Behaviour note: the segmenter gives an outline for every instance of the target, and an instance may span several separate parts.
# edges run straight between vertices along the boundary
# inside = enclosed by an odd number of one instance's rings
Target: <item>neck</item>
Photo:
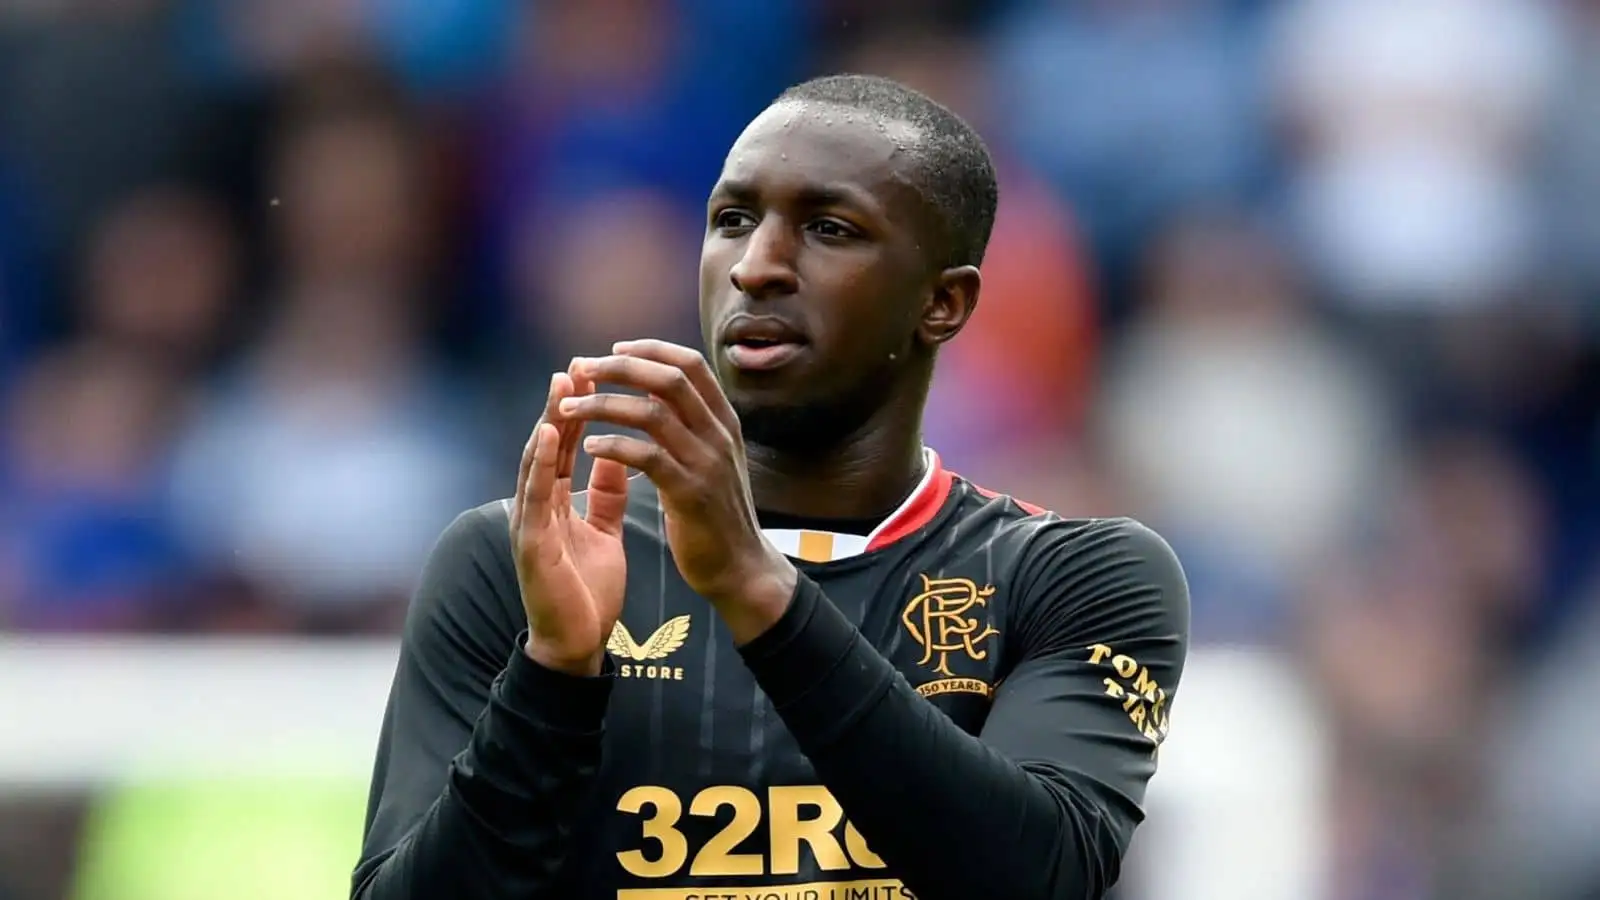
[[[760,511],[812,518],[866,518],[889,513],[907,497],[925,472],[919,405],[907,404],[912,414],[896,413],[897,404],[890,404],[858,431],[828,451],[796,453],[769,446],[751,444],[747,446],[748,467],[754,504]]]

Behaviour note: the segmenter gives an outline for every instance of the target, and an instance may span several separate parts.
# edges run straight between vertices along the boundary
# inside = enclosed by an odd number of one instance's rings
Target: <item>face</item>
[[[923,235],[910,224],[928,220],[921,196],[905,177],[906,146],[917,138],[913,130],[857,111],[783,103],[762,113],[735,143],[709,199],[701,262],[700,313],[708,353],[750,442],[790,451],[830,446],[862,428],[885,405],[925,390],[933,347],[959,330],[976,299],[976,269],[940,270],[932,266]]]

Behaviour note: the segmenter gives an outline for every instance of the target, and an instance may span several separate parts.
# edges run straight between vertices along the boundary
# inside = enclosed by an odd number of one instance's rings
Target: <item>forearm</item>
[[[821,778],[878,853],[921,897],[1098,898],[1115,879],[1121,854],[1116,832],[1107,815],[1058,768],[1015,763],[964,731],[914,691],[809,579],[802,578],[791,607],[772,632],[744,648],[748,664]],[[962,847],[960,854],[937,850],[953,844]]]
[[[576,678],[549,671],[526,659],[519,650],[492,689],[487,707],[476,723],[469,745],[452,761],[443,792],[413,829],[392,850],[373,856],[357,869],[353,896],[359,900],[416,900],[446,896],[488,900],[554,896],[573,833],[601,763],[602,725],[610,689],[610,677]]]

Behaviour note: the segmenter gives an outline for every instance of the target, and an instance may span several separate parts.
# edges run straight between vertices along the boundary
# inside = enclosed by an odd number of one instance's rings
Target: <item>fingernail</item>
[[[583,439],[582,445],[585,450],[591,452],[600,446],[600,440],[598,436],[588,436]]]
[[[624,352],[634,346],[634,341],[620,341],[615,343],[614,343],[612,348],[613,352]]]
[[[576,410],[579,405],[578,401],[574,398],[565,398],[559,402],[558,407],[559,411],[563,413],[570,413]]]

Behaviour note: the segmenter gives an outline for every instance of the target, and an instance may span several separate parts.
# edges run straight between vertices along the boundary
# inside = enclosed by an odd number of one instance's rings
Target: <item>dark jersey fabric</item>
[[[368,900],[542,900],[546,898],[873,900],[892,898],[1100,898],[1115,881],[1137,823],[1187,653],[1188,595],[1181,568],[1166,542],[1134,520],[1068,520],[992,494],[940,469],[910,511],[858,555],[821,563],[798,562],[802,576],[789,610],[771,631],[737,649],[709,605],[682,582],[664,539],[659,499],[646,479],[632,480],[625,538],[628,563],[626,606],[601,677],[581,679],[542,669],[519,650],[525,623],[512,563],[504,501],[464,513],[443,535],[425,568],[407,623],[376,759],[365,838],[351,896]]]

